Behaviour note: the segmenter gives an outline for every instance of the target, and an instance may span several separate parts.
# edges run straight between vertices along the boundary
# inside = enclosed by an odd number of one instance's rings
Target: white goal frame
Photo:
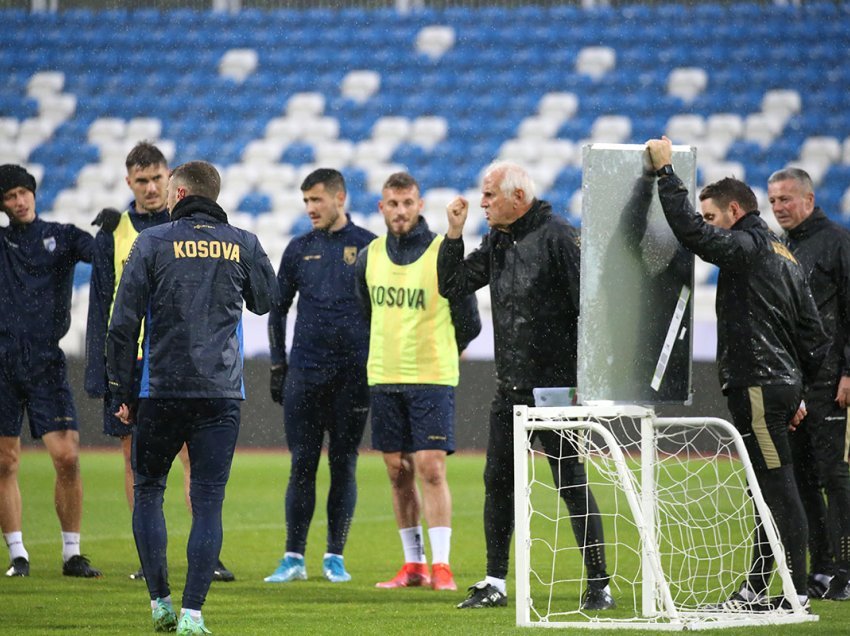
[[[807,612],[798,601],[774,520],[764,500],[742,438],[732,424],[719,418],[658,418],[651,408],[631,405],[570,406],[566,407],[531,407],[517,404],[514,408],[514,465],[516,556],[516,625],[523,627],[575,628],[609,628],[679,631],[818,621],[818,617]],[[607,446],[613,463],[641,541],[640,566],[642,589],[640,617],[607,619],[604,612],[584,621],[532,620],[531,577],[531,508],[529,476],[530,432],[535,430],[583,430],[599,436]],[[775,559],[775,570],[780,579],[783,593],[792,609],[788,611],[756,612],[682,609],[675,606],[659,554],[656,536],[655,465],[657,460],[656,431],[660,426],[718,427],[733,440],[735,449],[745,472],[753,503],[760,516]],[[640,485],[629,468],[623,450],[612,432],[595,419],[613,419],[622,417],[640,421]],[[585,460],[593,461],[589,454]]]

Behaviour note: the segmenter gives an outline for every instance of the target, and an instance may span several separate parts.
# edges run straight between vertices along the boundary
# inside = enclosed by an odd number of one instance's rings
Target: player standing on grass
[[[666,137],[646,143],[658,180],[658,191],[666,219],[681,244],[704,260],[720,267],[716,301],[718,346],[717,357],[721,384],[735,427],[741,432],[764,498],[776,522],[800,603],[808,607],[806,576],[807,523],[793,471],[787,424],[799,421],[803,383],[814,380],[829,345],[803,271],[794,257],[760,218],[755,195],[745,183],[728,177],[705,187],[699,194],[702,216],[692,210],[687,190],[672,169],[672,144]],[[748,579],[724,604],[726,608],[755,610],[783,606],[785,599],[772,600],[765,597],[773,567],[772,553],[761,523],[757,523],[754,540],[753,561]]]
[[[228,224],[226,213],[215,202],[220,190],[220,176],[212,164],[194,160],[175,169],[169,181],[167,199],[172,222],[145,230],[137,238],[127,260],[116,295],[106,345],[109,387],[118,408],[116,414],[126,425],[133,419],[137,397],[136,429],[132,451],[135,496],[133,530],[150,597],[155,630],[192,634],[207,634],[201,612],[222,545],[221,511],[240,424],[241,400],[245,399],[242,372],[242,301],[253,313],[265,314],[279,298],[274,271],[256,236]],[[167,534],[162,505],[170,464],[184,444],[188,445],[191,473],[192,524],[187,547],[188,569],[183,596],[183,611],[179,624],[171,602],[166,553]],[[146,324],[144,340],[145,354],[140,393],[135,390],[138,344],[143,317]]]
[[[459,378],[459,355],[481,330],[475,295],[468,294],[450,303],[437,293],[436,256],[442,238],[430,231],[421,213],[424,204],[417,181],[408,173],[395,173],[384,182],[379,208],[386,221],[388,234],[375,240],[359,254],[356,266],[357,292],[370,323],[370,344],[367,371],[371,390],[373,447],[381,451],[392,487],[393,505],[406,563],[392,579],[376,584],[380,588],[428,586],[436,590],[456,590],[449,562],[451,531],[451,497],[446,475],[446,456],[454,452],[454,390]],[[430,575],[426,564],[420,512],[421,506],[428,526],[433,566]],[[422,484],[422,507],[416,483],[417,473]]]
[[[127,209],[119,215],[117,224],[104,225],[95,238],[92,256],[92,269],[86,338],[86,366],[85,387],[89,397],[103,399],[103,431],[105,435],[120,438],[124,460],[124,481],[126,497],[131,511],[133,507],[133,473],[131,463],[132,428],[122,423],[113,413],[113,400],[108,390],[106,378],[105,352],[106,334],[115,294],[126,260],[135,239],[142,230],[170,221],[166,203],[166,190],[169,174],[166,158],[156,146],[146,142],[139,142],[126,157],[126,182],[135,197]],[[187,506],[191,514],[189,491],[190,469],[187,450],[184,446],[178,455],[184,467],[184,493]],[[227,581],[235,580],[233,575],[219,560],[214,575],[214,580]],[[129,577],[135,580],[144,579],[141,567]],[[143,352],[140,342],[137,366],[141,369]],[[118,216],[118,211],[103,210]],[[140,372],[136,374],[137,383],[141,377]]]
[[[810,175],[798,168],[786,168],[772,174],[768,180],[768,195],[774,215],[786,234],[787,244],[804,269],[825,330],[832,339],[832,346],[815,381],[807,385],[805,396],[807,416],[790,436],[796,477],[809,524],[810,575],[808,581],[809,595],[835,600],[850,600],[850,468],[848,464],[848,441],[850,437],[850,302],[850,232],[828,219],[825,213],[815,205],[815,195]],[[821,489],[825,490],[828,503],[825,507]]]
[[[284,405],[285,433],[291,456],[291,470],[285,499],[286,515],[286,554],[273,574],[265,578],[265,582],[284,582],[307,579],[304,555],[316,497],[316,475],[326,429],[329,437],[328,454],[330,485],[327,502],[327,542],[323,565],[324,576],[333,583],[346,582],[352,578],[344,568],[343,553],[357,498],[356,471],[358,451],[369,409],[369,393],[366,376],[369,336],[369,326],[360,309],[354,289],[354,266],[358,252],[376,237],[371,232],[355,225],[345,211],[346,189],[343,175],[334,169],[318,169],[307,176],[300,187],[314,230],[291,240],[282,257],[278,275],[281,303],[273,307],[268,321],[271,353],[271,394],[273,401]],[[293,344],[287,364],[285,345],[287,313],[297,293],[299,297]]]
[[[465,258],[462,232],[468,213],[468,202],[459,196],[447,208],[449,227],[437,261],[440,293],[451,300],[490,285],[498,388],[491,406],[486,464],[484,521],[487,550],[486,578],[469,588],[468,598],[458,605],[458,609],[507,606],[506,583],[514,524],[513,404],[534,405],[533,388],[576,386],[577,324],[579,308],[579,273],[580,257],[578,237],[573,227],[552,214],[551,205],[535,198],[535,185],[526,171],[518,165],[504,162],[489,165],[483,176],[481,205],[491,228],[479,247]],[[580,605],[587,610],[603,610],[615,607],[606,570],[602,522],[593,494],[587,486],[585,467],[574,456],[558,460],[560,440],[553,432],[537,433],[549,457],[554,481],[569,509],[576,541],[582,548],[588,583]]]
[[[75,226],[44,221],[37,217],[35,206],[35,178],[20,165],[0,165],[0,194],[3,210],[10,220],[10,226],[0,229],[0,526],[10,553],[11,564],[5,574],[14,577],[30,575],[29,556],[22,539],[22,506],[18,478],[23,418],[26,409],[33,439],[42,439],[56,470],[55,505],[62,532],[64,576],[99,577],[102,572],[91,567],[88,559],[80,554],[80,538],[83,493],[79,462],[79,436],[76,412],[66,375],[65,358],[58,342],[69,330],[74,267],[79,261],[90,262],[93,237]]]

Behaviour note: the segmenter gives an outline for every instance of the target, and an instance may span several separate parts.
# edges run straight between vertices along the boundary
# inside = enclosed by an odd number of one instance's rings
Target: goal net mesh
[[[746,454],[737,432],[723,420],[656,419],[649,409],[624,414],[608,409],[592,415],[587,407],[522,409],[524,426],[517,426],[517,569],[518,623],[523,624],[567,623],[584,626],[647,623],[657,627],[699,629],[746,623],[798,622],[802,612],[757,612],[724,608],[722,604],[741,585],[750,567],[756,523],[774,524],[772,518],[761,519],[755,514],[754,497],[760,497],[757,487],[751,489],[741,451]],[[597,503],[603,527],[606,566],[617,607],[603,612],[583,608],[582,599],[587,587],[587,565],[594,556],[583,552],[585,538],[574,532],[591,524],[575,524],[565,504],[570,489],[589,489]],[[562,479],[561,491],[554,485],[553,466],[561,466],[562,475],[578,463],[585,468],[586,484]],[[779,576],[774,576],[773,591],[780,595],[791,584],[778,541],[774,547]],[[535,439],[541,430],[550,431],[558,438],[557,453],[547,453]]]

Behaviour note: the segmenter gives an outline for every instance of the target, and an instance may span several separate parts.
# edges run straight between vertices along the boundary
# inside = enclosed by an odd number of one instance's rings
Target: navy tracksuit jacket
[[[107,368],[110,392],[127,405],[136,397],[132,391],[141,321],[145,317],[144,362],[139,398],[221,398],[244,399],[242,329],[243,300],[250,311],[263,315],[277,302],[279,294],[274,271],[255,234],[229,225],[224,211],[212,200],[198,196],[187,196],[172,209],[172,222],[148,229],[139,234],[130,253],[117,291],[107,337]]]

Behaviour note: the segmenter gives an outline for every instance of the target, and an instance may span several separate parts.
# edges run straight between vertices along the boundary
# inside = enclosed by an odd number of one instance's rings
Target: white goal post
[[[729,422],[715,418],[659,418],[651,408],[629,405],[534,407],[514,406],[514,448],[516,544],[516,618],[518,626],[690,630],[817,621],[798,603],[776,526],[762,496],[740,434]],[[609,585],[618,607],[604,611],[583,610],[581,599],[587,583],[581,540],[573,535],[588,524],[572,525],[564,500],[570,488],[589,488],[597,502],[603,527]],[[771,585],[774,593],[785,598],[790,609],[762,610],[734,608],[723,602],[746,580],[752,557],[755,525],[759,519],[776,563]],[[550,465],[583,466],[587,483],[562,483],[560,492],[554,485]],[[559,456],[549,455],[533,441],[539,431],[550,431],[559,437]]]

